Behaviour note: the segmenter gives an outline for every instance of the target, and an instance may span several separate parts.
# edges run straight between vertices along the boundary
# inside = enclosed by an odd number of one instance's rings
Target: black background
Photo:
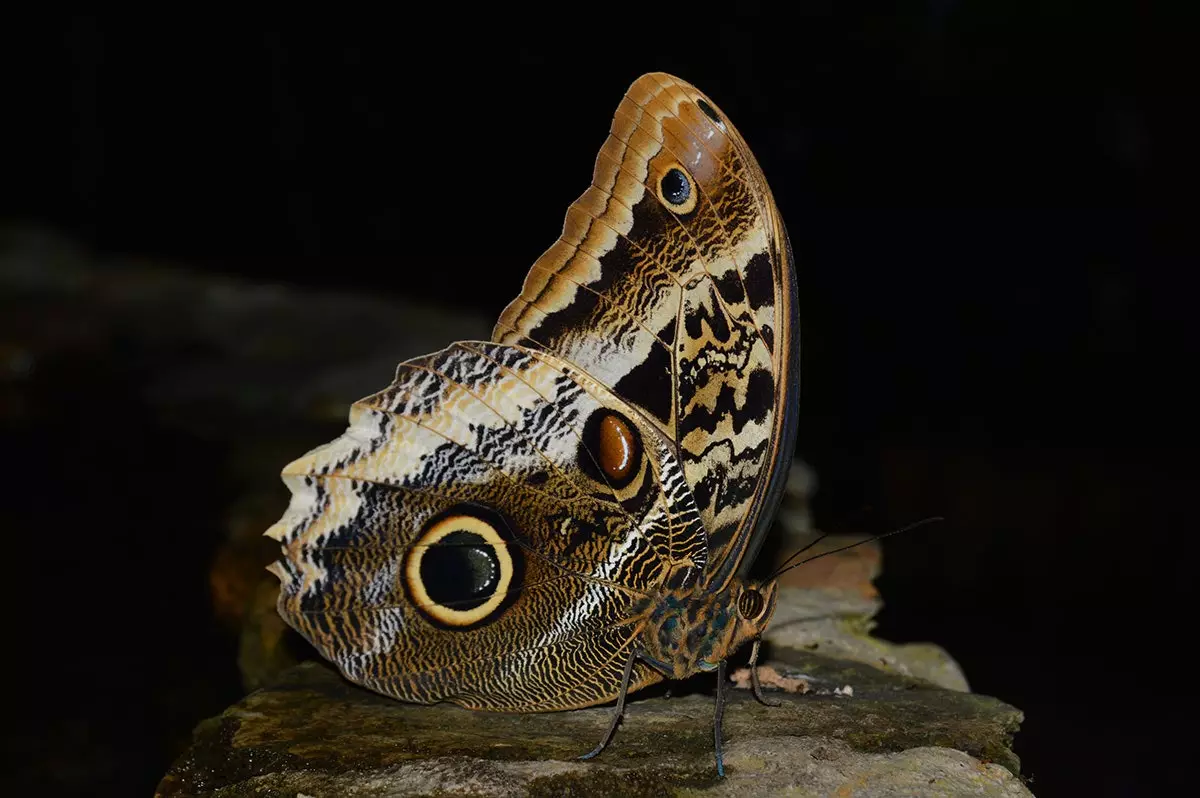
[[[1174,672],[1154,624],[1185,604],[1191,568],[1176,550],[1195,523],[1157,498],[1187,495],[1184,436],[1170,418],[1179,398],[1150,384],[1194,362],[1184,291],[1167,290],[1162,276],[1183,265],[1178,232],[1187,213],[1163,191],[1177,169],[1168,152],[1179,132],[1158,110],[1195,102],[1176,60],[1186,34],[1111,4],[930,2],[873,10],[842,2],[804,2],[789,9],[598,5],[567,21],[555,11],[371,18],[340,14],[269,20],[172,15],[65,19],[10,26],[5,165],[1,219],[49,226],[99,255],[133,254],[263,280],[431,299],[494,316],[517,291],[526,268],[558,234],[566,206],[583,190],[620,94],[639,73],[663,69],[697,84],[734,120],[762,163],[790,231],[799,266],[803,387],[799,452],[819,474],[817,523],[882,531],[935,513],[949,520],[887,541],[881,635],[898,640],[936,640],[960,660],[974,689],[1018,705],[1028,716],[1016,743],[1036,794],[1127,794],[1176,765],[1152,754],[1170,733],[1156,721]],[[81,395],[44,397],[62,410],[63,426],[6,432],[23,465],[13,491],[44,508],[36,529],[10,529],[10,566],[28,586],[9,605],[29,630],[6,653],[19,663],[18,704],[32,712],[10,736],[19,778],[54,787],[147,794],[193,723],[239,697],[233,642],[211,624],[203,578],[220,536],[204,506],[221,498],[202,484],[118,495],[88,475],[102,471],[169,484],[158,451],[186,452],[192,474],[208,455],[200,443],[141,428],[120,373],[81,373]],[[77,413],[108,422],[81,439]],[[1185,347],[1172,353],[1148,343],[1160,331]],[[168,531],[153,520],[177,516],[186,501],[188,521]]]

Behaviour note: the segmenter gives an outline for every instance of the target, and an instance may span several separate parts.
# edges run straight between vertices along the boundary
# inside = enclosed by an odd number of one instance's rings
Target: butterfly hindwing
[[[646,595],[672,578],[697,580],[707,553],[704,531],[670,448],[655,428],[603,387],[550,354],[490,343],[465,342],[400,365],[392,386],[355,404],[346,434],[289,465],[283,475],[295,495],[287,513],[269,534],[282,541],[285,556],[274,568],[282,583],[279,607],[285,618],[353,681],[407,701],[450,700],[473,708],[548,709],[594,704],[612,697],[638,628],[633,622]],[[613,461],[611,442],[632,444],[624,460]],[[635,674],[642,684],[658,679],[643,666]]]

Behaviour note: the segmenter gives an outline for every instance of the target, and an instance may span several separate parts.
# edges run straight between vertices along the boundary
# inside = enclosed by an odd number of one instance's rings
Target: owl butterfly
[[[701,671],[719,673],[715,734],[719,772],[725,659],[743,644],[753,640],[752,665],[775,604],[775,584],[750,582],[745,575],[776,510],[794,445],[799,393],[795,275],[787,233],[761,169],[740,134],[712,100],[681,79],[657,72],[637,78],[619,104],[587,190],[569,207],[561,237],[533,264],[520,295],[503,310],[490,342],[466,341],[400,364],[391,386],[352,405],[347,432],[285,467],[282,478],[293,494],[287,513],[265,533],[281,543],[282,557],[270,567],[282,582],[277,610],[352,682],[411,703],[451,702],[480,711],[535,712],[579,708],[618,700],[610,728],[590,758],[605,747],[619,722],[627,692]]]

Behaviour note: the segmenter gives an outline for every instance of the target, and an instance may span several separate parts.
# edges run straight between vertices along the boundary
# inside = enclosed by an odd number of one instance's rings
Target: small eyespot
[[[690,175],[676,162],[664,171],[658,182],[658,197],[668,209],[677,214],[686,214],[691,212],[695,207],[697,200],[697,190]]]
[[[716,124],[723,129],[724,127],[724,123],[720,116],[710,104],[703,99],[698,99],[696,103],[700,110]]]

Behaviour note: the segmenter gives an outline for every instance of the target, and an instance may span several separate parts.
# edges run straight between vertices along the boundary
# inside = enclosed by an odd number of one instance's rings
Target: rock
[[[28,400],[26,384],[52,364],[82,361],[136,371],[136,399],[153,416],[145,421],[216,444],[229,471],[207,477],[235,498],[224,507],[224,534],[208,573],[213,613],[238,639],[243,686],[248,690],[264,685],[297,660],[305,645],[284,628],[273,606],[279,583],[264,570],[278,555],[278,546],[261,534],[287,507],[288,495],[278,476],[283,466],[307,450],[342,433],[351,402],[388,385],[399,361],[439,349],[456,340],[490,338],[491,322],[471,312],[381,295],[348,293],[263,283],[126,258],[99,259],[52,231],[0,223],[0,399],[0,419],[23,424],[38,411]]]
[[[875,624],[871,619],[881,606],[879,601],[832,589],[781,587],[776,613],[764,639],[769,643],[788,648],[820,653],[829,657],[861,663],[903,676],[916,677],[950,690],[969,691],[966,678],[958,664],[940,647],[930,643],[896,644],[870,636]]]
[[[65,351],[105,354],[115,351],[146,367],[142,389],[147,405],[179,428],[223,438],[254,432],[247,442],[295,430],[296,420],[345,426],[349,402],[382,388],[390,381],[398,361],[442,348],[454,340],[489,338],[493,322],[462,310],[374,294],[318,290],[241,279],[129,259],[95,260],[69,242],[44,231],[0,225],[0,309],[5,310],[7,359],[26,370]]]
[[[993,698],[939,688],[918,680],[812,654],[783,650],[771,666],[782,673],[803,671],[814,689],[807,695],[773,692],[781,707],[763,707],[745,690],[730,689],[724,724],[727,779],[716,777],[712,746],[713,697],[696,693],[667,698],[657,694],[629,702],[626,718],[611,745],[594,761],[576,759],[600,738],[610,717],[611,707],[553,713],[520,715],[474,712],[450,705],[419,706],[401,703],[350,685],[324,664],[309,661],[290,670],[273,686],[260,690],[196,729],[194,743],[161,781],[158,796],[374,796],[468,794],[490,796],[547,795],[777,794],[800,795],[1028,795],[1009,743],[1022,718],[1020,711]]]
[[[931,643],[894,644],[871,636],[875,617],[883,603],[872,581],[882,572],[882,549],[877,541],[839,550],[861,541],[865,537],[845,534],[824,536],[814,527],[809,508],[818,483],[815,472],[803,461],[796,458],[791,467],[781,505],[771,535],[780,541],[772,568],[783,565],[793,553],[806,549],[797,559],[806,563],[781,575],[777,609],[765,637],[769,644],[861,663],[904,676],[917,677],[950,690],[969,691],[969,685],[960,667],[944,649]]]

